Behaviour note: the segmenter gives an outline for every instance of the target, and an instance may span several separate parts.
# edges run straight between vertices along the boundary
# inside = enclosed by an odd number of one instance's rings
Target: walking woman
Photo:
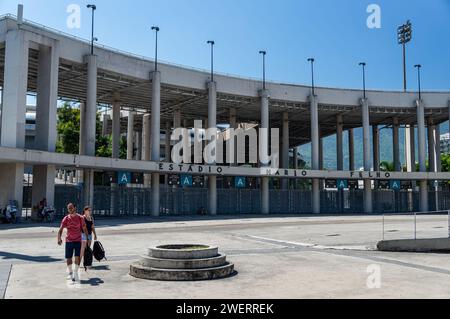
[[[91,208],[89,207],[85,207],[82,214],[87,230],[87,238],[85,234],[82,234],[81,258],[83,258],[86,247],[91,247],[92,243],[92,234],[94,234],[94,238],[95,242],[97,240],[97,236],[94,223],[94,220],[91,213]]]

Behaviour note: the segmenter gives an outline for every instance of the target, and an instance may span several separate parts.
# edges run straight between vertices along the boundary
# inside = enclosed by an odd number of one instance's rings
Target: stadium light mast
[[[364,62],[359,63],[360,66],[362,66],[363,80],[363,96],[365,100],[366,98],[366,86],[365,73],[365,69],[366,63]]]
[[[156,31],[155,32],[156,37],[155,38],[155,71],[157,71],[158,63],[158,33],[160,30],[161,29],[157,26],[152,26],[151,29],[152,30]]]
[[[315,92],[314,75],[314,65],[315,59],[313,58],[308,58],[308,60],[307,61],[311,63],[311,69],[312,85],[311,83],[312,92],[313,96],[315,96]]]
[[[397,32],[398,38],[398,44],[402,45],[403,49],[403,72],[404,88],[404,92],[406,92],[407,88],[406,66],[406,44],[411,41],[412,37],[412,24],[409,19],[407,22],[399,27]]]
[[[214,49],[215,41],[211,40],[207,41],[208,42],[206,43],[211,45],[211,82],[214,82]]]
[[[418,64],[413,67],[417,68],[418,74],[418,89],[419,97],[419,101],[421,101],[421,75],[420,70],[422,66],[419,64]]]
[[[265,72],[266,74],[265,69],[266,66],[265,61],[265,57],[267,53],[265,50],[261,50],[260,52],[259,50],[259,54],[261,54],[263,59],[263,90],[267,89],[266,88],[266,79]]]
[[[95,54],[94,53],[94,41],[97,41],[97,38],[94,37],[94,28],[95,14],[95,10],[97,9],[96,5],[92,5],[91,4],[87,5],[88,10],[89,9],[92,9],[92,15],[91,32],[91,55]]]

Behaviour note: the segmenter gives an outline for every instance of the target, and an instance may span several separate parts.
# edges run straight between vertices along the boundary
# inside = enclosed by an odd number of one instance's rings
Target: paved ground
[[[450,298],[450,255],[432,254],[384,253],[373,250],[383,235],[382,218],[378,216],[322,217],[281,217],[260,218],[242,217],[238,219],[218,217],[213,219],[203,218],[194,218],[162,220],[144,219],[124,220],[97,220],[98,235],[107,251],[108,261],[94,264],[94,269],[82,273],[81,284],[67,286],[63,254],[63,248],[56,245],[57,225],[24,225],[12,228],[0,225],[0,297],[11,298],[253,298]],[[227,254],[230,261],[234,263],[238,274],[228,279],[206,282],[187,282],[181,283],[138,280],[128,275],[129,265],[151,246],[168,243],[205,243],[219,246],[221,252]],[[419,238],[448,237],[448,221],[446,216],[420,216],[417,229]],[[414,238],[414,218],[404,216],[385,218],[385,239]],[[378,277],[381,287],[372,289],[374,283],[378,283]]]

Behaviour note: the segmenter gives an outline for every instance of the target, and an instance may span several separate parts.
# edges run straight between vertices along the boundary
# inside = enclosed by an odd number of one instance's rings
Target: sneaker
[[[72,280],[73,278],[73,273],[69,273],[66,278],[66,280]]]
[[[79,278],[78,272],[74,272],[73,277],[73,282],[79,282],[80,281]]]

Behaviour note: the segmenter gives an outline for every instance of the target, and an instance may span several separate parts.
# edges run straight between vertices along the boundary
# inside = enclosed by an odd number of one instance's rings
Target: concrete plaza
[[[277,216],[265,217],[241,216],[241,218],[211,217],[196,217],[156,219],[97,220],[98,235],[107,252],[108,261],[94,264],[94,268],[86,272],[82,271],[80,284],[67,285],[63,254],[63,248],[56,245],[57,225],[23,225],[13,228],[0,225],[0,298],[4,293],[4,298],[168,298],[172,299],[203,298],[450,298],[450,257],[445,254],[388,253],[375,251],[375,245],[382,237],[382,216],[286,217]],[[235,264],[237,275],[227,279],[205,282],[162,282],[139,280],[128,275],[129,265],[145,253],[148,247],[168,243],[204,243],[218,246],[221,253],[227,254],[229,260]],[[420,216],[417,229],[419,238],[448,237],[448,216]],[[414,238],[414,219],[410,216],[386,217],[385,239]],[[381,269],[381,288],[369,289],[367,283],[371,264]]]

